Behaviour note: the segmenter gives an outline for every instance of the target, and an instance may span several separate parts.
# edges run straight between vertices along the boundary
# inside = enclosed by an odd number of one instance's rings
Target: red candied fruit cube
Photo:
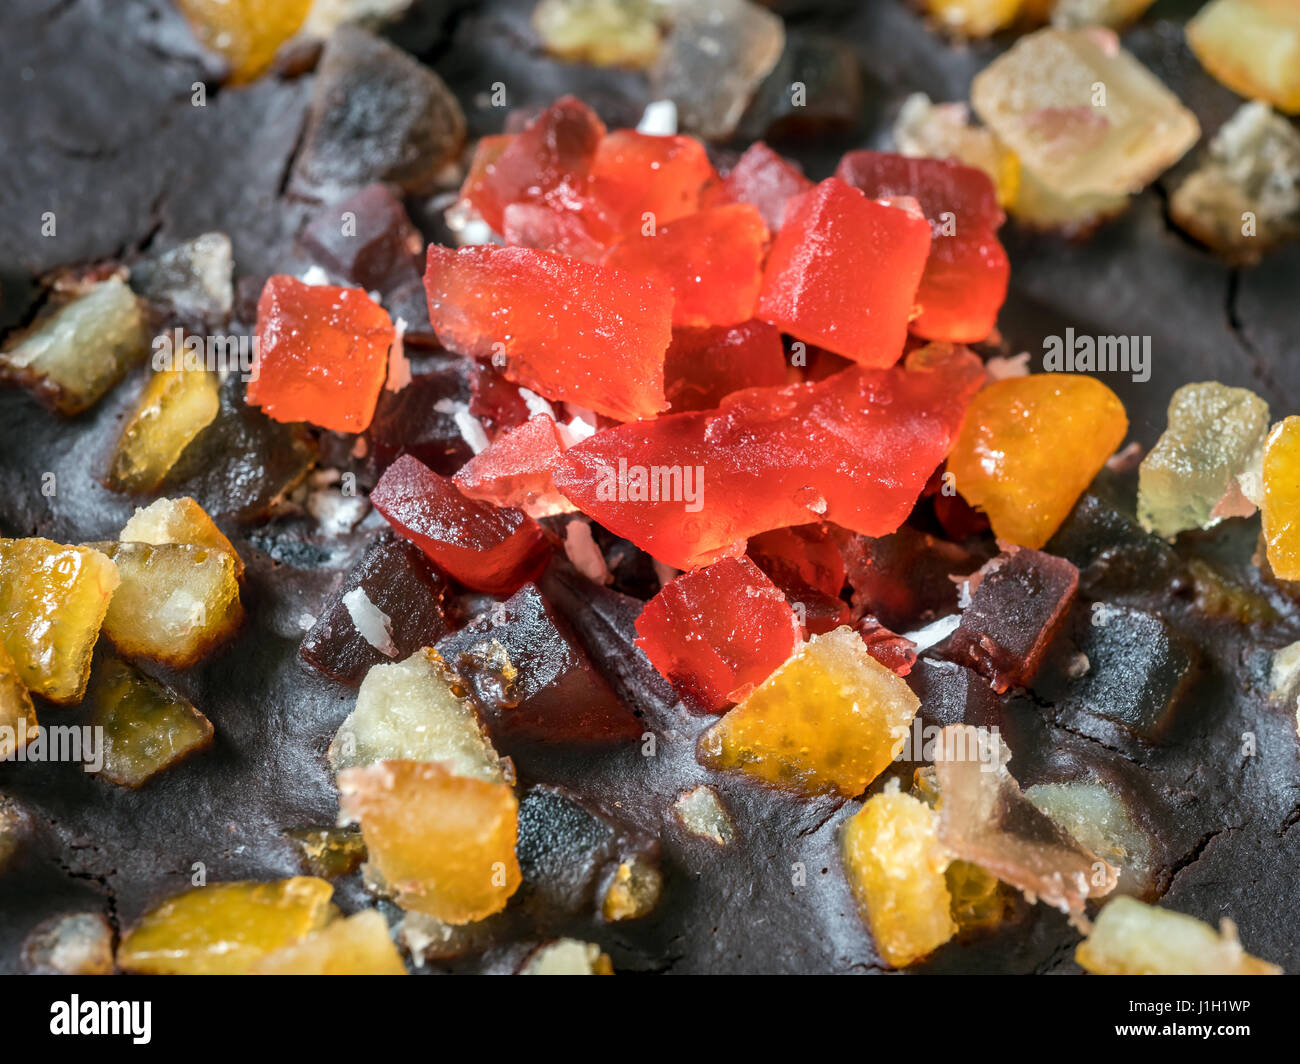
[[[507,357],[506,377],[548,398],[568,400],[621,421],[653,416],[666,407],[663,389],[663,355],[671,339],[672,295],[666,288],[627,273],[544,251],[493,246],[468,247],[455,251],[434,245],[429,247],[425,281],[431,321],[440,341],[450,349],[479,358]]]
[[[932,226],[933,242],[917,296],[922,312],[910,327],[915,334],[929,340],[972,342],[983,340],[992,332],[1008,286],[1010,264],[995,232],[1004,220],[993,183],[984,171],[947,160],[911,157],[871,151],[858,151],[845,154],[835,175],[872,198],[910,196],[916,200]]]
[[[678,326],[730,325],[751,319],[762,280],[763,259],[769,237],[768,229],[756,209],[744,203],[709,209],[656,228],[652,235],[632,234],[613,246],[603,259],[603,264],[653,281],[671,290],[675,297],[672,320]]]
[[[716,408],[728,394],[747,387],[784,385],[787,379],[785,354],[779,331],[765,322],[753,320],[736,325],[696,328],[674,327],[672,342],[665,356],[665,391],[672,411],[676,413]]]
[[[540,573],[549,557],[548,540],[539,525],[520,510],[497,507],[465,496],[450,479],[440,476],[409,455],[403,455],[386,470],[371,493],[370,501],[399,535],[417,545],[433,563],[467,587],[494,594],[509,594]]]
[[[306,284],[288,275],[275,275],[268,279],[259,299],[257,311],[255,371],[247,387],[247,403],[261,408],[272,419],[283,422],[306,421],[326,429],[348,433],[363,432],[369,425],[387,373],[388,352],[397,335],[388,314],[360,289]]]
[[[796,166],[762,142],[756,142],[745,151],[723,180],[716,198],[720,202],[749,203],[759,210],[770,230],[776,234],[781,228],[786,208],[790,200],[812,188],[813,184]]]
[[[569,95],[555,102],[521,132],[507,138],[485,138],[461,190],[461,200],[473,207],[493,230],[502,233],[505,207],[516,202],[546,202],[560,209],[582,200],[590,184],[590,167],[598,145],[606,130],[602,122],[587,106]]]
[[[618,230],[623,233],[636,233],[648,222],[656,226],[666,225],[700,210],[701,193],[719,179],[702,144],[689,136],[654,136],[627,129],[608,133],[599,143],[591,167],[595,195],[607,207]]]
[[[544,412],[497,437],[485,450],[472,458],[454,475],[453,480],[465,495],[500,506],[517,508],[535,518],[570,512],[575,508],[556,491],[552,474],[564,446],[555,421]]]
[[[756,316],[811,344],[815,344],[872,368],[894,365],[902,353],[918,287],[930,246],[930,228],[925,219],[899,208],[879,204],[838,179],[830,177],[791,202],[767,261]]]
[[[856,365],[822,381],[777,388],[751,388],[730,395],[717,410],[677,414],[603,430],[563,452],[554,477],[558,488],[589,517],[666,563],[683,570],[744,553],[746,538],[773,529],[825,519],[867,535],[885,535],[897,529],[912,509],[926,481],[951,448],[969,401],[984,379],[983,363],[966,349],[933,344],[909,354],[904,368],[870,371]]]
[[[799,622],[783,594],[749,558],[728,558],[673,579],[646,605],[636,623],[637,643],[660,673],[680,692],[709,712],[719,712],[730,703],[739,701],[792,655],[802,640]]]

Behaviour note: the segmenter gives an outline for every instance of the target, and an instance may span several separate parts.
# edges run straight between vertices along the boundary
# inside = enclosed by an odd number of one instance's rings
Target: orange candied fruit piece
[[[712,768],[742,771],[765,782],[807,796],[829,792],[851,797],[858,795],[891,763],[896,747],[920,704],[906,682],[873,658],[859,635],[845,625],[827,634],[810,638],[789,660],[702,736],[698,753],[700,760]]]
[[[122,970],[135,973],[207,975],[247,973],[255,962],[325,926],[335,913],[330,901],[334,889],[327,881],[312,877],[295,877],[266,883],[242,881],[213,884],[184,891],[148,912],[121,940],[116,961]]]
[[[1129,425],[1121,400],[1104,384],[1089,376],[1048,373],[994,381],[974,397],[947,463],[957,490],[966,501],[986,512],[997,537],[1023,547],[1041,548],[1060,526],[1079,497],[1123,441]]]
[[[338,919],[301,939],[261,958],[253,967],[253,974],[286,975],[406,975],[406,969],[390,936],[386,920],[378,910],[368,908],[345,919]]]
[[[240,83],[255,79],[270,66],[280,46],[297,32],[303,23],[311,6],[311,0],[178,0],[178,6],[201,43],[219,53],[231,65],[231,82]]]
[[[247,388],[247,403],[260,407],[273,420],[290,423],[303,421],[338,432],[359,433],[369,426],[387,371],[389,350],[397,335],[387,312],[360,289],[308,284],[285,274],[269,278],[258,302],[256,335],[257,349],[254,375]]]
[[[360,823],[371,867],[402,908],[419,912],[447,924],[462,925],[501,911],[522,882],[515,851],[518,826],[518,803],[510,786],[456,775],[441,763],[394,760],[344,770],[338,777],[342,815]]]
[[[188,544],[228,553],[234,560],[236,575],[242,577],[244,565],[233,545],[202,507],[191,497],[159,498],[146,507],[138,508],[123,528],[119,536],[120,542],[135,542],[151,544]]]
[[[1265,449],[1263,464],[1263,498],[1261,510],[1268,562],[1277,578],[1288,580],[1300,580],[1300,416],[1292,415],[1279,422],[1270,432]]]
[[[950,858],[937,839],[937,816],[929,806],[908,795],[888,790],[871,798],[845,825],[842,838],[844,862],[850,884],[882,958],[893,967],[901,968],[923,957],[953,937],[957,929],[950,912],[952,902],[945,875]]]

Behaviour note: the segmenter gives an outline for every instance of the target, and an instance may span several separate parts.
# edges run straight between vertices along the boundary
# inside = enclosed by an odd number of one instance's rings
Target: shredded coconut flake
[[[452,416],[461,435],[474,453],[479,454],[488,447],[489,441],[481,424],[471,413],[466,403],[448,399],[439,399],[434,405],[435,410]]]
[[[636,128],[639,133],[657,136],[671,136],[676,134],[678,129],[678,115],[674,101],[666,99],[654,101],[648,104]]]
[[[608,584],[611,579],[605,559],[594,540],[589,523],[585,519],[577,518],[568,522],[565,529],[564,549],[567,557],[582,574],[598,585]]]
[[[396,657],[398,651],[392,637],[391,618],[376,607],[366,594],[363,588],[357,587],[343,596],[342,600],[357,631],[369,644],[385,656]]]

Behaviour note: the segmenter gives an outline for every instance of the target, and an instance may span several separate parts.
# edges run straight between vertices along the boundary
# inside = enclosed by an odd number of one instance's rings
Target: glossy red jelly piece
[[[907,210],[878,203],[838,179],[830,178],[790,202],[769,256],[755,315],[807,343],[815,344],[872,368],[894,365],[902,352],[931,240],[928,222]]]
[[[672,413],[716,408],[728,394],[745,388],[780,386],[787,382],[787,367],[784,349],[779,331],[765,322],[753,320],[735,325],[697,328],[681,327],[673,329],[673,339],[665,357],[665,391]]]
[[[793,164],[762,142],[756,142],[747,149],[722,181],[720,191],[716,198],[721,202],[749,203],[757,208],[771,231],[775,233],[781,229],[786,208],[790,200],[812,188],[813,183]]]
[[[509,594],[540,571],[548,557],[548,540],[538,524],[519,510],[498,507],[466,497],[450,479],[440,476],[409,455],[403,455],[387,469],[371,493],[370,501],[399,535],[417,545],[433,563],[465,586],[494,594]]]
[[[763,260],[769,235],[766,226],[756,209],[746,203],[709,209],[656,228],[651,235],[629,235],[611,248],[603,260],[604,264],[647,279],[672,291],[674,298],[672,321],[675,326],[733,325],[752,318],[762,278]]]
[[[555,420],[541,412],[524,423],[501,434],[483,451],[469,460],[452,478],[464,495],[500,506],[519,508],[534,518],[568,512],[573,509],[556,490],[552,475],[564,447]]]
[[[283,422],[308,422],[337,432],[356,433],[368,428],[387,373],[388,353],[396,334],[388,314],[361,290],[323,285],[308,285],[289,275],[273,275],[267,282],[258,301],[256,333],[257,353],[254,378],[247,384],[246,402],[260,408],[272,419]]]
[[[792,655],[803,638],[798,620],[779,588],[746,557],[726,559],[675,578],[647,603],[636,624],[639,645],[656,668],[679,692],[707,711],[716,712],[741,699]]]
[[[624,233],[640,232],[648,224],[662,226],[699,211],[702,191],[717,181],[717,175],[702,144],[689,136],[654,136],[630,130],[618,130],[608,134],[599,142],[591,168],[595,196],[606,206],[617,229]]]
[[[1004,220],[1004,214],[998,204],[995,187],[986,172],[953,161],[864,150],[846,153],[837,167],[835,176],[873,199],[908,196],[917,200],[923,212],[932,223],[938,223],[946,212],[955,214],[958,231],[964,228],[996,230]]]
[[[544,251],[496,246],[467,247],[457,251],[430,245],[425,276],[431,321],[441,342],[453,350],[479,358],[505,360],[505,376],[548,398],[568,400],[620,420],[652,417],[667,406],[663,391],[663,355],[671,339],[672,295],[665,287],[617,270]]]
[[[755,388],[731,394],[717,410],[673,415],[604,430],[567,450],[561,457],[555,483],[570,501],[609,530],[628,539],[663,562],[684,569],[742,554],[749,535],[824,519],[871,536],[892,533],[908,515],[928,477],[948,453],[969,400],[985,377],[981,361],[967,350],[926,348],[910,353],[905,368],[872,371],[855,366],[823,381],[778,388]]]

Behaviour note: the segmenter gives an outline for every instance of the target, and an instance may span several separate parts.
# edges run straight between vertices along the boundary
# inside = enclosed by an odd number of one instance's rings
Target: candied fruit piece
[[[316,67],[312,101],[302,145],[295,156],[291,190],[318,200],[334,201],[379,180],[409,193],[419,195],[432,192],[443,169],[461,155],[467,125],[458,100],[437,74],[401,48],[357,26],[342,26],[330,34]]]
[[[0,645],[0,761],[9,758],[21,747],[36,738],[38,731],[38,723],[31,696],[19,675],[13,660],[1,642]]]
[[[596,193],[618,232],[628,234],[643,232],[648,224],[658,228],[700,211],[702,193],[718,179],[702,143],[688,136],[657,136],[629,130],[616,130],[600,139],[591,167]]]
[[[894,140],[900,153],[906,156],[956,160],[967,166],[982,170],[994,183],[999,204],[1005,208],[1015,201],[1020,178],[1020,166],[1017,157],[998,141],[991,132],[970,122],[969,106],[964,102],[934,104],[924,93],[914,93],[905,100],[893,129]]]
[[[200,43],[220,54],[230,66],[230,81],[235,84],[252,81],[269,68],[280,46],[294,35],[302,25],[312,5],[311,0],[179,0],[178,5]]]
[[[1269,428],[1268,404],[1253,392],[1212,382],[1183,385],[1174,394],[1168,406],[1168,426],[1139,466],[1138,515],[1143,528],[1169,539],[1186,530],[1212,527],[1220,518],[1215,509],[1241,474],[1262,450]]]
[[[401,201],[387,184],[374,184],[321,211],[300,235],[298,242],[314,261],[332,275],[346,279],[363,290],[388,293],[412,280],[419,281],[419,265],[424,243],[411,221]]]
[[[965,861],[954,860],[948,866],[945,877],[952,901],[950,910],[953,919],[961,932],[993,928],[1002,923],[1012,906],[1012,897],[1008,888],[995,877],[978,866]]]
[[[336,771],[386,760],[437,761],[456,774],[497,783],[505,778],[501,761],[487,735],[476,706],[461,690],[456,677],[434,650],[425,647],[403,661],[371,667],[362,682],[353,711],[341,725],[329,749],[329,762]]]
[[[969,502],[987,512],[997,537],[1022,547],[1041,548],[1063,522],[1076,501],[1123,441],[1129,424],[1121,401],[1105,384],[1088,376],[1047,373],[994,381],[971,400],[962,428],[948,458],[948,470],[953,474],[957,491]],[[1069,449],[1059,446],[1062,438],[1073,441]]]
[[[109,975],[114,973],[113,928],[101,913],[82,912],[63,914],[42,922],[24,940],[22,948],[23,969],[30,974],[73,975]]]
[[[388,351],[397,336],[387,313],[361,290],[303,283],[292,276],[278,275],[268,279],[258,303],[257,358],[245,399],[279,422],[304,421],[339,432],[361,432],[370,424],[387,369]]]
[[[907,966],[952,938],[957,929],[950,913],[952,901],[944,874],[951,859],[937,840],[936,814],[928,806],[909,795],[898,793],[896,789],[873,796],[843,827],[842,845],[845,866],[849,881],[882,959],[895,969]]]
[[[743,153],[723,180],[719,191],[712,194],[713,198],[731,202],[752,204],[758,211],[773,234],[781,229],[787,205],[791,200],[812,188],[813,184],[795,165],[761,142],[756,142]]]
[[[1022,227],[1060,233],[1070,237],[1084,237],[1103,222],[1122,213],[1128,206],[1131,197],[1125,193],[1087,193],[1068,195],[1062,195],[1032,172],[1022,168],[1017,195],[1007,209]]]
[[[1264,100],[1290,115],[1300,113],[1300,10],[1288,0],[1213,0],[1202,8],[1186,26],[1187,43],[1207,71],[1225,86],[1242,96]]]
[[[844,559],[834,533],[825,524],[808,524],[765,532],[749,539],[747,555],[780,589],[792,606],[801,625],[807,633],[823,634],[851,621],[848,604],[839,596],[846,580]]]
[[[532,24],[548,53],[560,59],[602,67],[617,66],[643,69],[652,65],[658,54],[661,41],[660,24],[664,9],[654,0],[540,0],[532,12]]]
[[[769,233],[758,211],[746,203],[711,208],[669,224],[658,224],[652,232],[626,236],[611,248],[602,261],[604,266],[644,279],[674,295],[672,321],[675,326],[733,325],[751,319],[762,278],[763,259]]]
[[[1069,561],[1033,550],[1018,549],[995,559],[979,571],[979,581],[950,643],[951,657],[988,677],[997,692],[1027,684],[1042,662],[1046,651],[1064,623],[1077,592],[1079,571]]]
[[[1282,580],[1300,580],[1300,454],[1300,416],[1289,416],[1274,426],[1268,437],[1263,459],[1263,493],[1261,511],[1268,563],[1275,575]]]
[[[529,789],[520,804],[517,850],[528,904],[531,910],[553,916],[589,916],[598,904],[598,889],[610,866],[623,860],[620,833],[613,823],[589,809],[563,789],[549,786],[536,786]]]
[[[651,76],[655,97],[671,99],[676,105],[682,127],[708,139],[723,140],[732,135],[758,85],[772,72],[785,46],[784,24],[778,16],[747,0],[712,0],[707,4],[685,4],[674,7],[672,28],[662,47]]]
[[[479,358],[506,357],[508,377],[550,399],[568,400],[622,421],[653,416],[664,408],[662,359],[671,339],[672,295],[666,288],[627,273],[547,252],[525,248],[475,247],[454,251],[431,244],[425,277],[431,320],[440,340],[449,348]]]
[[[958,598],[955,576],[965,575],[978,568],[980,561],[962,548],[905,525],[895,533],[875,538],[856,536],[846,542],[844,554],[847,564],[847,578],[853,589],[852,600],[856,616],[871,614],[887,627],[896,631],[908,631],[957,610]]]
[[[266,975],[406,975],[406,969],[390,936],[387,922],[378,910],[368,909],[343,919],[337,919],[322,928],[259,958],[252,966],[251,973]]]
[[[519,974],[524,975],[613,975],[611,959],[602,952],[598,945],[567,938],[557,940],[538,949],[529,958]]]
[[[434,643],[452,628],[442,606],[447,581],[430,565],[418,547],[387,533],[368,543],[362,555],[319,612],[319,618],[303,639],[299,652],[305,661],[333,678],[353,686],[360,684],[370,668],[392,659],[408,656]]]
[[[891,366],[900,357],[931,242],[929,224],[907,210],[875,202],[837,178],[827,179],[791,202],[771,248],[755,315],[802,340],[874,368]]]
[[[1300,234],[1300,130],[1259,100],[1243,104],[1217,131],[1200,166],[1179,185],[1170,200],[1170,214],[1175,223],[1191,235],[1240,264],[1253,264],[1267,248]]]
[[[174,691],[153,680],[125,662],[111,658],[105,661],[93,687],[91,726],[102,730],[102,767],[99,774],[113,783],[130,788],[140,787],[156,774],[211,744],[214,730],[207,718],[190,703]]]
[[[719,845],[729,845],[737,836],[735,824],[715,789],[706,785],[700,785],[678,796],[673,808],[675,814],[689,832],[697,836],[708,839]]]
[[[30,328],[15,333],[0,354],[0,380],[20,384],[60,414],[71,416],[91,407],[120,380],[131,366],[142,360],[150,348],[147,324],[140,302],[123,280],[115,277],[96,284],[40,316]]]
[[[908,676],[918,659],[917,644],[909,639],[890,630],[873,617],[863,616],[853,627],[862,639],[872,657],[899,676]]]
[[[573,635],[566,621],[559,616],[534,584],[527,583],[509,599],[440,641],[437,650],[467,683],[489,715],[493,733],[502,740],[583,744],[617,742],[635,738],[643,730],[634,715],[623,705]]]
[[[1182,156],[1200,137],[1197,119],[1153,74],[1121,47],[1111,31],[1045,29],[1025,36],[974,78],[971,91],[972,105],[984,122],[1054,194],[1067,197],[1085,194],[1117,196],[1139,191]]]
[[[31,691],[57,703],[73,704],[82,698],[90,672],[92,653],[121,578],[112,560],[102,552],[84,547],[59,545],[43,538],[0,540],[0,638],[23,684]]]
[[[914,197],[934,230],[949,220],[953,230],[958,236],[995,231],[1005,220],[992,181],[982,170],[945,159],[918,158],[883,152],[860,150],[845,154],[837,166],[836,177],[873,200]]]
[[[214,230],[181,243],[154,258],[144,260],[132,266],[130,280],[132,287],[149,302],[165,309],[170,316],[186,324],[211,326],[224,323],[229,317],[234,299],[233,272],[233,248],[229,235]]]
[[[674,328],[672,342],[665,355],[665,394],[673,413],[714,409],[732,392],[749,387],[779,387],[786,383],[786,361],[779,331],[765,322],[749,321],[734,325],[697,328]]]
[[[236,576],[243,576],[244,565],[233,545],[193,498],[160,498],[146,507],[138,508],[119,534],[119,541],[153,544],[186,544],[229,553],[235,561]]]
[[[802,641],[799,622],[779,588],[747,557],[724,559],[671,580],[646,606],[637,622],[638,644],[658,670],[677,690],[709,712],[719,712],[729,703],[740,701],[793,654]]]
[[[218,883],[183,891],[147,912],[120,941],[116,964],[125,971],[142,974],[180,974],[193,975],[246,974],[257,960],[325,926],[333,915],[331,884],[313,877],[293,877],[276,881]]]
[[[884,535],[897,529],[912,508],[924,484],[951,446],[969,397],[983,378],[982,363],[968,351],[949,351],[941,357],[924,348],[909,356],[906,368],[874,371],[853,367],[821,381],[779,388],[753,388],[731,394],[717,410],[678,414],[604,430],[564,451],[554,479],[561,492],[587,515],[665,563],[683,570],[743,553],[746,537],[777,528],[825,519],[868,535]]]
[[[219,380],[216,374],[202,369],[167,368],[155,373],[140,396],[120,436],[108,476],[109,487],[126,492],[147,492],[157,488],[187,445],[216,418],[219,408]]]
[[[1010,24],[1020,12],[1024,0],[924,0],[924,8],[945,30],[963,37],[979,38],[988,36]]]
[[[1092,26],[1121,27],[1138,18],[1155,0],[1054,0],[1051,13],[1053,24],[1069,28]]]
[[[400,906],[454,925],[465,924],[501,911],[520,884],[521,875],[515,851],[519,806],[509,784],[458,776],[439,763],[396,760],[343,770],[338,776],[342,817],[360,824],[372,867]]]
[[[514,203],[541,203],[557,210],[574,207],[589,191],[591,165],[606,128],[587,106],[569,95],[555,102],[520,133],[507,138],[490,137],[481,141],[461,193],[461,201],[477,212],[494,231],[502,233],[505,207]]]
[[[909,684],[920,700],[917,718],[925,724],[940,728],[953,724],[967,724],[979,727],[999,727],[1001,715],[998,703],[986,680],[970,669],[958,663],[929,658],[919,658],[914,669],[908,674]]]
[[[741,703],[727,713],[701,737],[698,758],[709,767],[742,771],[763,781],[805,796],[828,792],[855,797],[892,762],[895,749],[919,703],[904,681],[872,658],[860,636],[845,626],[822,636],[814,636]]]
[[[996,731],[964,725],[945,726],[936,749],[935,772],[939,793],[939,841],[956,857],[977,865],[1026,895],[1068,913],[1076,926],[1083,924],[1085,902],[1115,889],[1117,870],[1080,844],[1024,797],[1016,780],[1005,767],[1011,755]]]
[[[226,551],[185,544],[154,544],[120,542],[94,544],[115,562],[121,580],[103,623],[104,632],[124,656],[146,658],[181,669],[195,663],[232,635],[243,619],[234,555]]]
[[[365,846],[359,830],[354,827],[341,828],[333,827],[321,829],[293,829],[284,833],[298,847],[300,862],[310,875],[326,879],[332,879],[347,875],[355,871],[365,859],[366,853]]]
[[[663,883],[662,873],[654,863],[639,855],[631,860],[620,862],[613,874],[601,902],[601,914],[606,922],[615,922],[642,917],[651,913],[658,902]]]
[[[461,428],[482,415],[472,402],[468,384],[472,386],[478,364],[457,355],[430,356],[435,360],[432,366],[414,374],[409,383],[396,392],[385,389],[381,394],[367,435],[368,445],[377,470],[381,472],[403,453],[411,455],[438,473],[451,476],[475,453]]]
[[[1089,973],[1103,975],[1282,975],[1281,968],[1245,952],[1238,938],[1236,928],[1231,920],[1224,918],[1219,931],[1192,917],[1144,903],[1130,897],[1116,897],[1102,909],[1090,934],[1076,949],[1075,960]]]
[[[1039,784],[1025,789],[1024,796],[1087,848],[1118,869],[1117,893],[1139,894],[1150,886],[1152,841],[1137,824],[1124,799],[1111,788],[1097,782],[1079,782]]]
[[[508,594],[538,572],[546,562],[547,543],[544,533],[532,518],[517,510],[500,508],[466,497],[450,479],[439,476],[410,455],[403,455],[387,469],[370,495],[371,504],[391,523],[396,534],[418,546],[435,565],[468,587],[495,594]]]
[[[553,471],[565,445],[554,418],[539,412],[521,425],[503,432],[483,451],[469,460],[453,477],[456,486],[468,497],[519,509],[534,519],[573,511],[574,507],[557,492],[553,479]]]

